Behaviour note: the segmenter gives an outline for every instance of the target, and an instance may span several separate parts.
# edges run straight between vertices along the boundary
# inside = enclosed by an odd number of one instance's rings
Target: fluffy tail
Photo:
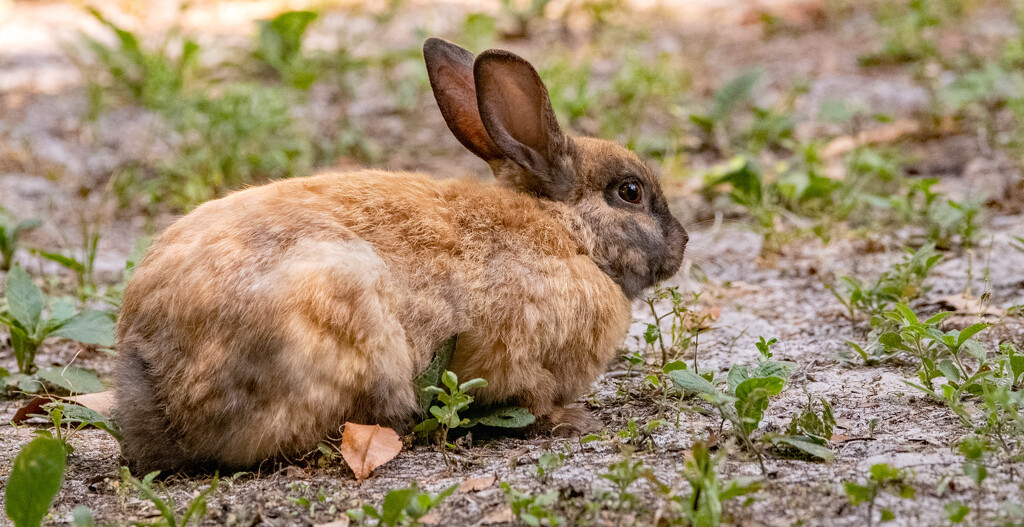
[[[154,390],[149,364],[133,350],[122,346],[119,352],[118,363],[115,375],[115,404],[113,416],[123,435],[122,453],[132,469],[144,473],[156,470],[176,470],[195,463],[177,443],[161,402]]]

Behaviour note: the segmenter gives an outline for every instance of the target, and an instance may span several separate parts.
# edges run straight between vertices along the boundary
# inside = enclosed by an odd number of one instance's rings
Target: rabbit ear
[[[537,181],[522,181],[532,190],[551,197],[561,194],[572,183],[568,181],[556,181],[559,158],[567,150],[567,139],[559,126],[546,89],[535,69],[523,58],[504,50],[488,50],[478,56],[474,65],[474,76],[480,116],[491,139],[504,156],[526,169]]]
[[[474,55],[467,50],[443,39],[430,38],[424,43],[423,51],[430,84],[441,112],[448,126],[455,136],[465,147],[484,160],[489,161],[505,157],[493,142],[484,127],[478,109],[476,91],[473,76]]]

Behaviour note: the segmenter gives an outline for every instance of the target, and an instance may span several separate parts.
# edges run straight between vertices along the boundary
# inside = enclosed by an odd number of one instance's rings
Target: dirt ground
[[[844,481],[864,481],[871,465],[883,462],[910,470],[917,497],[910,501],[885,495],[878,501],[897,515],[891,525],[946,525],[945,504],[958,499],[971,507],[970,524],[996,524],[1004,502],[1024,502],[1024,463],[989,466],[990,475],[980,491],[961,473],[962,456],[950,445],[967,432],[949,409],[929,400],[902,382],[913,377],[913,364],[896,362],[870,367],[840,361],[848,340],[863,343],[868,331],[863,321],[851,322],[827,286],[843,275],[873,276],[902,256],[897,247],[912,234],[905,230],[877,234],[877,239],[802,240],[785,246],[777,257],[762,258],[761,237],[739,221],[714,222],[693,181],[667,173],[664,180],[673,207],[692,233],[688,256],[708,277],[697,281],[684,270],[670,282],[701,294],[699,304],[722,313],[685,361],[723,374],[733,363],[754,363],[757,336],[777,337],[776,357],[801,366],[765,418],[767,429],[781,429],[812,395],[830,401],[838,424],[829,464],[767,457],[764,485],[746,505],[740,499],[726,503],[727,523],[738,525],[865,525],[865,509],[848,504],[841,488]],[[168,211],[149,216],[114,210],[92,191],[124,160],[158,156],[162,147],[147,139],[158,122],[144,109],[127,108],[87,121],[83,82],[66,45],[76,30],[99,31],[74,2],[20,1],[8,6],[0,4],[0,89],[0,205],[23,217],[45,218],[47,225],[27,238],[26,245],[55,248],[75,246],[76,221],[83,210],[98,211],[105,223],[97,267],[102,278],[115,282],[137,238],[174,220]],[[345,521],[344,510],[366,503],[379,505],[387,491],[415,483],[434,492],[469,479],[494,476],[497,481],[486,488],[455,492],[439,509],[435,525],[516,524],[498,482],[537,492],[558,488],[568,522],[610,482],[597,477],[622,456],[616,442],[512,436],[472,438],[448,465],[431,446],[411,446],[360,485],[340,460],[329,467],[269,467],[225,483],[210,499],[207,525],[309,525]],[[797,103],[798,133],[811,137],[827,127],[812,118],[825,97],[857,100],[898,117],[913,115],[927,105],[927,96],[902,69],[859,69],[856,58],[877,46],[868,17],[854,14],[837,26],[819,27],[812,23],[767,39],[749,17],[757,5],[784,14],[797,2],[719,2],[700,0],[667,12],[655,2],[636,2],[637,15],[659,36],[655,45],[674,51],[694,70],[694,91],[705,91],[752,65],[765,69],[762,98],[770,100],[799,77],[809,85]],[[938,312],[945,296],[985,291],[984,276],[991,278],[991,305],[1000,309],[1024,302],[1024,254],[1010,247],[1012,236],[1024,236],[1024,220],[1019,207],[988,210],[981,245],[972,250],[949,252],[928,279],[932,289],[915,304],[919,311]],[[77,432],[66,478],[47,523],[67,525],[77,504],[91,507],[101,525],[153,520],[155,507],[121,485],[118,442],[97,429]],[[381,167],[430,171],[445,176],[484,172],[484,166],[459,148],[430,104],[410,120],[373,99],[373,84],[356,89],[355,110],[385,153]],[[1020,181],[1020,169],[999,152],[986,151],[967,133],[900,146],[919,159],[918,173],[940,177],[942,187],[954,195],[999,195]],[[590,409],[612,436],[633,417],[641,424],[658,416],[658,404],[642,394],[643,374],[618,359],[580,403]],[[633,454],[665,482],[677,483],[689,449],[699,439],[718,441],[721,422],[709,413],[684,412],[653,433],[655,448]],[[202,38],[225,42],[249,37],[253,20],[280,11],[281,2],[198,2],[185,22],[209,28]],[[467,2],[410,3],[388,27],[384,40],[398,48],[416,39],[410,28],[425,19],[431,34],[447,35],[472,6]],[[0,475],[8,475],[15,455],[41,425],[13,426],[8,423],[24,397],[0,402]],[[112,360],[106,353],[81,353],[70,343],[50,342],[40,351],[39,364],[78,364],[108,375]],[[648,524],[662,502],[646,482],[632,486],[647,513],[600,516],[598,523],[612,525]],[[318,43],[330,47],[330,32],[347,24],[365,33],[373,30],[368,14],[327,8]],[[982,336],[985,343],[1024,342],[1024,320],[1007,316]],[[761,475],[758,464],[733,448],[719,469],[725,478]],[[165,484],[180,505],[209,484],[209,477],[172,476]],[[537,460],[544,451],[564,451],[567,461],[543,482],[535,476]],[[642,331],[650,316],[645,305],[635,305],[636,322],[622,354],[644,349]],[[971,23],[991,34],[1009,31],[1001,13],[981,9]],[[156,32],[167,23],[158,2],[143,26]],[[508,46],[528,57],[543,52],[540,43],[512,41]],[[11,348],[0,341],[0,366],[15,370]],[[61,271],[19,252],[32,270]],[[963,314],[954,324],[966,325],[975,319]],[[696,168],[707,162],[697,154],[690,160]],[[312,508],[296,504],[301,496],[312,500]]]

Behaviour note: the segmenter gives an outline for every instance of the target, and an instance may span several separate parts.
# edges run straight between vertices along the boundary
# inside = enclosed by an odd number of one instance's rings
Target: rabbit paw
[[[573,407],[556,407],[544,417],[542,426],[548,434],[558,437],[573,437],[597,431],[602,428],[601,422],[597,419],[585,408]]]

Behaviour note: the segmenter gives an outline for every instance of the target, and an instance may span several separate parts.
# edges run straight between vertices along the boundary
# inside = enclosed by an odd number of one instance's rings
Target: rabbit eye
[[[636,181],[626,181],[621,184],[618,189],[618,194],[621,199],[630,203],[639,204],[642,198],[642,187]]]

